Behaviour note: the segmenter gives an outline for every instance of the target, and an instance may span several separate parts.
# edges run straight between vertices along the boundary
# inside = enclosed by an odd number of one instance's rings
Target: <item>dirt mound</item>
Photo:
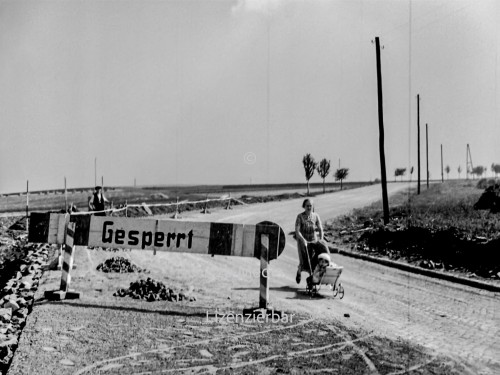
[[[498,184],[497,180],[490,178],[492,179],[489,179],[483,178],[479,180],[476,186],[477,188],[481,189],[485,189],[496,184],[498,185]]]
[[[489,209],[492,213],[496,213],[500,212],[500,184],[495,184],[488,186],[480,197],[478,201],[473,206],[475,210],[485,210]]]
[[[130,260],[123,257],[112,257],[97,266],[96,270],[108,273],[111,272],[119,273],[140,272],[146,272],[148,271],[137,266],[130,262]]]
[[[129,289],[120,289],[112,295],[121,297],[130,296],[135,299],[142,299],[150,302],[163,300],[164,301],[176,301],[174,302],[185,300],[192,301],[196,301],[196,298],[181,291],[177,293],[172,289],[167,287],[162,282],[156,281],[148,277],[147,280],[140,279],[139,281],[133,282],[130,285]]]

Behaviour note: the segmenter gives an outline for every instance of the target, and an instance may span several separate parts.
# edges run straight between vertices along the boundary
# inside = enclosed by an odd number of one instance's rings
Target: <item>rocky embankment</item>
[[[28,244],[26,230],[23,219],[16,222],[11,218],[2,218],[0,224],[0,372],[4,373],[8,367],[18,344],[19,337],[34,303],[34,296],[43,272],[43,266],[47,263],[51,249],[49,245]]]

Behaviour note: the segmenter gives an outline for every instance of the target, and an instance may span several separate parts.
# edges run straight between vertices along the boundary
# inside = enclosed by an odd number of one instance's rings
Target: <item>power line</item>
[[[444,15],[434,20],[424,24],[412,31],[413,34],[417,34],[425,29],[429,26],[442,21],[443,20],[448,18],[454,15],[475,4],[471,3]],[[391,30],[389,33],[393,32],[392,31],[404,26],[408,26],[408,22],[403,24]],[[391,42],[395,40],[401,36],[396,36],[393,38],[389,38],[387,42]]]

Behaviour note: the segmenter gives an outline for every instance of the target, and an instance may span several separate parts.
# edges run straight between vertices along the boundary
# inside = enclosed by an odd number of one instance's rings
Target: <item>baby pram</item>
[[[343,271],[343,267],[335,264],[330,264],[326,269],[324,274],[320,277],[319,282],[315,283],[313,280],[313,272],[318,262],[318,254],[315,253],[315,249],[309,246],[308,246],[306,251],[308,260],[309,270],[310,275],[307,279],[307,283],[306,290],[311,297],[317,295],[322,285],[328,286],[333,292],[333,296],[334,298],[338,296],[341,300],[344,296],[344,289],[342,285],[338,280]]]

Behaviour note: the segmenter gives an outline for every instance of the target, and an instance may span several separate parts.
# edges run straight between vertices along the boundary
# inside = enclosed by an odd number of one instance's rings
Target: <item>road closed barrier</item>
[[[64,244],[68,247],[70,241],[72,246],[90,246],[123,248],[171,252],[177,252],[231,256],[254,257],[261,260],[261,275],[267,275],[269,261],[277,259],[284,249],[285,245],[285,236],[282,228],[277,224],[266,221],[255,225],[222,223],[198,222],[171,220],[140,219],[117,217],[70,215],[52,213],[31,213],[28,240],[32,242],[40,242],[54,244]],[[259,308],[267,308],[268,302],[268,278],[261,276]],[[65,281],[65,291],[69,290],[69,282]],[[74,228],[68,235],[68,226]],[[68,254],[74,254],[67,249]]]

